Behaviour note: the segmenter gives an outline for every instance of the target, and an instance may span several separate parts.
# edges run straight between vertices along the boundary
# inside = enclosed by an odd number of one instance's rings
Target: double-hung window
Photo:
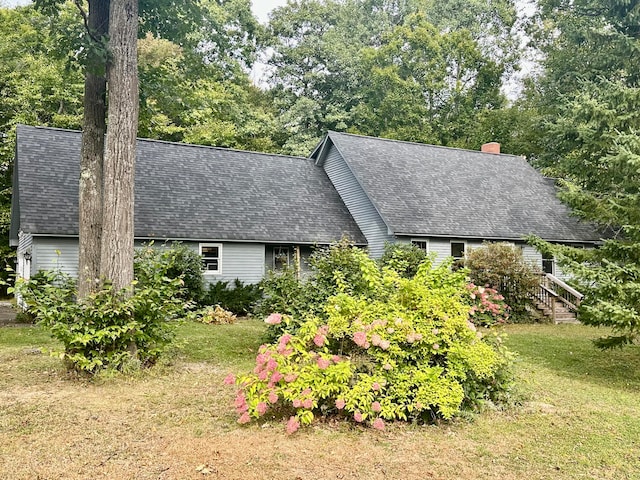
[[[214,243],[205,243],[200,245],[200,255],[202,256],[204,272],[206,274],[221,274],[222,244]]]
[[[429,253],[429,245],[428,240],[416,239],[411,239],[411,244],[419,248],[425,252]]]
[[[451,256],[456,260],[460,260],[464,258],[465,254],[465,250],[466,244],[465,242],[455,241],[451,241]]]

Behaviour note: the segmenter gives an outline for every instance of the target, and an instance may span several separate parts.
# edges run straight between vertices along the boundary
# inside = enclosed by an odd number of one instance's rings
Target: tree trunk
[[[83,300],[99,286],[100,266],[100,248],[102,225],[102,202],[104,139],[106,128],[106,82],[104,57],[94,53],[86,68],[85,79],[84,110],[79,187],[79,259],[78,282],[78,299]],[[91,41],[100,40],[108,34],[109,16],[109,0],[89,0],[88,28]]]
[[[136,150],[136,139],[139,107],[138,102],[137,43],[138,19],[138,7],[137,0],[112,0],[110,7],[110,60],[107,71],[109,95],[108,122],[104,162],[103,229],[102,233],[100,274],[118,290],[129,286],[133,280],[134,230],[134,181]]]

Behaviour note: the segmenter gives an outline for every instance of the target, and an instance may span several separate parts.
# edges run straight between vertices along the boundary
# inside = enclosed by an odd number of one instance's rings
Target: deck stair
[[[577,316],[577,310],[584,295],[553,275],[548,273],[542,275],[538,292],[535,297],[535,303],[538,310],[544,315],[549,318],[555,323],[579,323]]]

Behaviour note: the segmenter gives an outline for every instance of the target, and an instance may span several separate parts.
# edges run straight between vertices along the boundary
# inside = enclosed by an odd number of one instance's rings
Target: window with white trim
[[[202,256],[204,272],[206,274],[221,274],[222,244],[216,243],[204,243],[199,245],[200,255]]]
[[[416,239],[412,239],[411,242],[412,245],[416,246],[425,252],[429,252],[429,244],[428,240]]]
[[[466,243],[467,242],[451,241],[451,255],[455,260],[459,260],[464,258],[465,255]]]

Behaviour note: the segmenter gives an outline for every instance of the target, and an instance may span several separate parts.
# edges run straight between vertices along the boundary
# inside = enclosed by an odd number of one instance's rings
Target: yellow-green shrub
[[[484,341],[469,319],[468,293],[464,271],[452,272],[447,263],[434,269],[428,261],[420,267],[414,278],[407,279],[390,269],[378,270],[373,261],[359,258],[362,277],[367,286],[366,292],[357,294],[341,281],[340,271],[335,273],[339,292],[327,300],[323,313],[295,322],[287,315],[273,314],[266,321],[283,331],[276,342],[261,346],[254,371],[237,379],[228,378],[227,383],[236,383],[239,388],[236,404],[241,423],[249,422],[272,410],[291,415],[286,430],[293,432],[302,424],[309,424],[316,415],[336,414],[361,422],[368,422],[375,428],[384,428],[384,420],[431,420],[437,418],[449,419],[465,408],[477,409],[480,404],[500,397],[494,389],[507,390],[511,384],[505,372],[508,363],[505,352]],[[295,323],[295,332],[289,333],[285,327]]]

